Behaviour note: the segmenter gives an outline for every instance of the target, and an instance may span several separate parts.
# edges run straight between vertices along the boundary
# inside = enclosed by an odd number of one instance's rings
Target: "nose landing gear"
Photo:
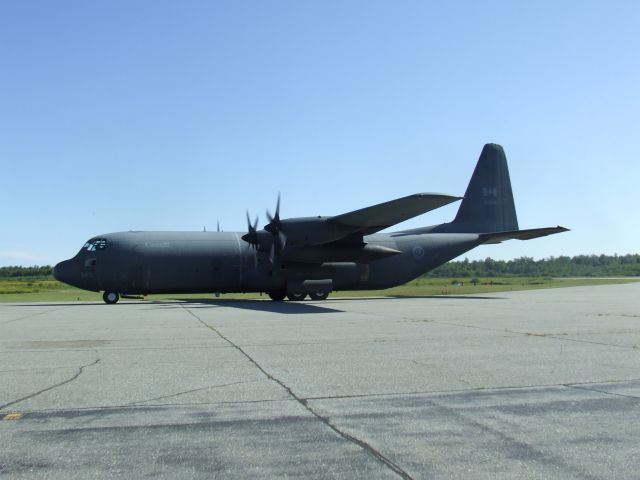
[[[106,304],[113,304],[117,303],[120,297],[120,295],[116,292],[111,292],[105,291],[103,295],[103,299]]]

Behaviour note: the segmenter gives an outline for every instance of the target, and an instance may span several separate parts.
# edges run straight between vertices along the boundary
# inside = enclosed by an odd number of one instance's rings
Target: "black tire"
[[[291,293],[287,295],[287,298],[291,301],[302,301],[306,298],[307,294],[303,293]]]
[[[103,295],[103,299],[106,304],[113,304],[117,303],[120,297],[118,293],[116,292],[111,292],[105,291]]]
[[[328,298],[329,294],[328,292],[326,293],[310,293],[309,296],[311,299],[312,300],[325,300]]]
[[[267,292],[269,297],[274,301],[279,302],[283,301],[286,295],[287,294],[283,291],[274,291],[270,292]]]

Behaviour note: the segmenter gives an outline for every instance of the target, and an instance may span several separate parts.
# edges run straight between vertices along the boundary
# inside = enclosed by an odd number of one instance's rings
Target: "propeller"
[[[273,235],[273,240],[270,251],[269,258],[270,262],[274,265],[276,258],[276,254],[286,246],[287,237],[282,228],[282,223],[280,217],[280,203],[281,197],[279,191],[275,211],[275,215],[271,215],[268,209],[266,211],[266,215],[270,223],[265,226],[265,230],[269,232]],[[277,251],[276,250],[276,245],[278,242]]]
[[[245,241],[250,244],[253,250],[254,256],[254,267],[256,267],[258,262],[257,256],[257,252],[259,245],[259,240],[257,231],[258,219],[257,215],[253,225],[251,222],[249,213],[247,210],[246,214],[248,229],[248,233],[240,237]]]
[[[271,264],[277,263],[277,259],[281,250],[285,247],[287,240],[280,217],[280,193],[278,193],[275,213],[273,217],[267,208],[266,215],[269,222],[264,228],[272,237],[269,247],[269,243],[265,237],[266,233],[262,231],[258,232],[257,228],[258,224],[258,216],[252,224],[251,222],[249,212],[246,213],[248,232],[240,238],[252,246],[254,251],[254,262],[256,266],[258,261],[257,256],[258,251],[266,252],[267,246],[269,249],[268,257]]]

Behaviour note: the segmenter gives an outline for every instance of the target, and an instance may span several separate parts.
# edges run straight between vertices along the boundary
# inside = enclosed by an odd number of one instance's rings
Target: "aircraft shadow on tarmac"
[[[212,299],[181,299],[180,303],[174,304],[178,307],[183,307],[188,305],[188,308],[209,308],[213,306],[218,307],[236,308],[241,309],[282,314],[308,314],[331,313],[343,313],[342,310],[321,306],[315,303],[297,302],[278,302],[254,300]]]

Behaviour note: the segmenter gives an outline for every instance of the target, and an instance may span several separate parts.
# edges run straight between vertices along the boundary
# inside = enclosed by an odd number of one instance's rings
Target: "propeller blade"
[[[267,208],[266,213],[268,219],[270,223],[279,224],[280,222],[280,213],[279,215],[280,207],[280,191],[278,194],[276,206],[275,214],[276,215],[272,216]]]
[[[257,230],[258,218],[257,216],[253,224],[251,222],[250,217],[248,209],[246,213],[247,225],[248,233],[240,237],[245,241],[249,243],[257,249],[258,243],[258,237]]]
[[[281,230],[278,230],[278,235],[280,242],[280,247],[284,249],[286,245],[287,238],[285,233]]]

